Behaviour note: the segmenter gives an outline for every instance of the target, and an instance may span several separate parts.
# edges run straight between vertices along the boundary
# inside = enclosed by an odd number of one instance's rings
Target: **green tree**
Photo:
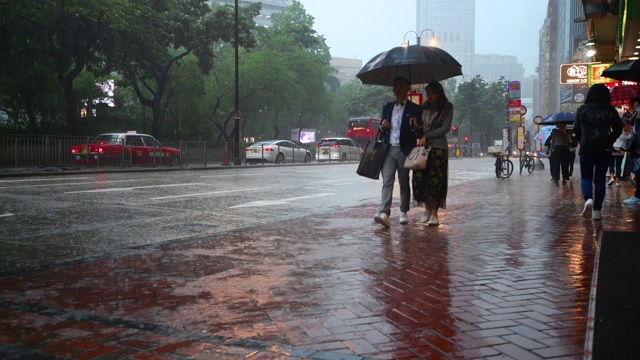
[[[476,75],[471,81],[464,82],[459,85],[455,98],[455,109],[454,116],[461,129],[461,136],[469,135],[474,142],[478,140],[483,148],[487,146],[491,140],[502,138],[501,132],[507,119],[506,112],[507,102],[506,98],[507,88],[507,81],[501,77],[498,81],[492,82],[487,82],[480,75]]]
[[[113,50],[108,56],[110,66],[104,70],[120,69],[128,82],[134,89],[142,105],[152,110],[152,134],[157,137],[161,137],[164,131],[174,132],[163,123],[165,113],[169,104],[165,98],[171,76],[171,72],[187,55],[194,54],[203,73],[209,72],[213,68],[214,51],[213,44],[217,41],[231,42],[233,38],[234,8],[227,5],[217,5],[212,12],[207,0],[157,0],[150,2],[137,3],[129,28],[113,34],[109,48]],[[252,19],[259,14],[260,4],[254,4],[242,8],[239,18],[240,24],[239,44],[246,47],[254,46],[255,40],[251,32],[255,25]]]
[[[29,120],[29,128],[36,128],[38,121],[47,119],[48,107],[39,108],[33,104],[38,101],[34,93],[40,84],[49,84],[53,72],[66,102],[66,123],[65,132],[72,135],[78,133],[80,99],[77,91],[74,87],[74,81],[99,53],[109,29],[121,29],[127,26],[125,15],[130,14],[131,6],[128,0],[26,0],[16,1],[2,0],[0,4],[0,31],[4,40],[2,44],[3,55],[0,60],[2,66],[3,104],[6,100],[13,105],[20,105],[14,101],[17,93],[29,97],[23,101],[24,113]],[[5,92],[5,86],[17,85],[16,76],[27,84],[15,88],[13,92]],[[47,93],[55,95],[56,90]],[[55,102],[54,96],[49,101]]]

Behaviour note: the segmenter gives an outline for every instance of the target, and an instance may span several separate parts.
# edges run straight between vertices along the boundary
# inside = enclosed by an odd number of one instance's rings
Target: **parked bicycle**
[[[514,166],[508,155],[496,154],[495,171],[497,179],[505,179],[510,177],[513,171]]]
[[[519,160],[520,168],[520,174],[522,174],[524,168],[525,168],[530,175],[534,170],[535,163],[535,159],[533,155],[532,155],[528,152],[522,152],[521,151]]]

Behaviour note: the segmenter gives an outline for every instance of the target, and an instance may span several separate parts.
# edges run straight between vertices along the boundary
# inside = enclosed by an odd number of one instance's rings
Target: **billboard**
[[[317,141],[316,140],[316,129],[302,129],[302,131],[301,132],[299,128],[295,129],[291,129],[291,141],[298,142],[306,144]]]
[[[560,64],[560,84],[566,85],[583,84],[587,84],[588,69],[589,65],[588,63],[571,63],[567,64]]]

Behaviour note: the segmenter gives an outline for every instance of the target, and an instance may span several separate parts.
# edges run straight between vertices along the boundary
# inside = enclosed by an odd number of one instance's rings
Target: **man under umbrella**
[[[410,193],[409,170],[404,168],[404,164],[407,157],[419,138],[423,137],[422,124],[422,107],[408,100],[408,95],[410,84],[406,78],[396,77],[393,83],[393,93],[396,99],[384,105],[382,110],[381,119],[382,119],[379,131],[384,138],[384,143],[389,144],[388,149],[381,173],[383,178],[382,197],[381,201],[380,212],[374,216],[374,221],[386,227],[390,226],[390,214],[395,177],[397,171],[400,188],[400,214],[399,224],[408,224],[409,220],[407,214],[410,208]],[[419,130],[413,131],[410,126],[412,121],[417,124]]]

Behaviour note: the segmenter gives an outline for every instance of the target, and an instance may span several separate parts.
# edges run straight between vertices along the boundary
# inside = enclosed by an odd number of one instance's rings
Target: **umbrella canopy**
[[[573,124],[575,120],[575,115],[570,112],[557,112],[559,113],[554,113],[547,116],[541,121],[539,125],[554,125],[560,123],[569,124]]]
[[[415,45],[409,46],[400,46],[381,53],[375,56],[365,64],[356,76],[361,80],[363,84],[372,84],[389,86],[393,86],[393,80],[398,76],[402,76],[406,78],[413,84],[419,84],[442,80],[457,76],[462,75],[461,64],[448,53],[440,48],[427,46]]]
[[[602,76],[614,79],[640,82],[640,60],[626,60],[614,64],[602,72]]]
[[[541,128],[538,133],[534,136],[533,140],[535,141],[539,141],[543,144],[545,143],[548,138],[551,134],[551,132],[557,127],[554,125],[550,126],[546,126]]]
[[[610,103],[615,106],[629,103],[631,99],[640,98],[640,91],[636,85],[620,85],[622,86],[617,86],[612,89],[610,97]]]

